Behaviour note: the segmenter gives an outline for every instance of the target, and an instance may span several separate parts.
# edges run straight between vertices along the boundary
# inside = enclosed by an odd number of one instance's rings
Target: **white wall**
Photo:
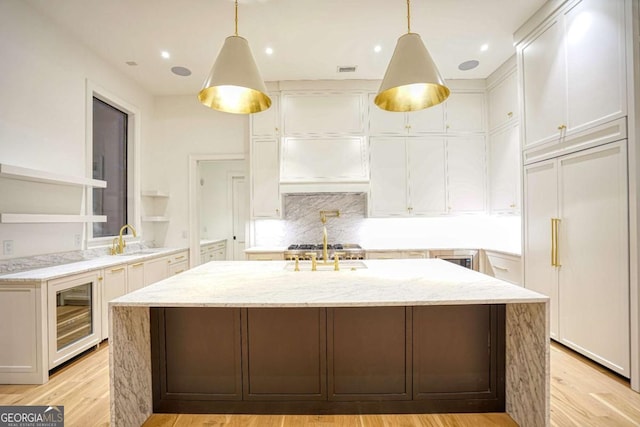
[[[64,30],[30,7],[27,2],[2,0],[0,6],[0,163],[39,169],[69,175],[90,176],[90,168],[86,159],[86,79],[140,110],[141,138],[143,144],[148,141],[154,100],[151,95],[105,62]],[[0,224],[0,240],[14,240],[14,254],[9,256],[0,255],[0,259],[79,249],[74,243],[74,235],[83,234],[84,226],[80,224]],[[16,184],[5,184],[1,197],[25,204],[29,210],[46,210],[45,202],[37,195],[41,188],[27,188],[17,195],[6,189]],[[76,210],[82,208],[82,198],[74,197],[67,198],[63,210]],[[55,194],[61,189],[51,187],[49,191]]]
[[[155,239],[158,244],[171,247],[188,247],[189,215],[188,178],[190,154],[241,154],[248,158],[248,142],[249,120],[247,116],[224,113],[209,109],[200,104],[195,94],[186,96],[165,96],[156,98],[152,140],[142,147],[143,174],[142,179],[142,189],[159,189],[170,193],[167,210],[170,221],[162,236],[158,235],[157,226]],[[151,225],[145,224],[145,232]]]

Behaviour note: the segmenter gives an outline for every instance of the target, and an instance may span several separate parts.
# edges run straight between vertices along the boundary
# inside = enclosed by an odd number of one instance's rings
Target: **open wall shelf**
[[[19,180],[43,183],[48,183],[62,185],[81,186],[99,188],[107,188],[107,182],[105,181],[82,177],[64,175],[40,170],[21,167],[4,164],[0,164],[0,177],[2,177]]]

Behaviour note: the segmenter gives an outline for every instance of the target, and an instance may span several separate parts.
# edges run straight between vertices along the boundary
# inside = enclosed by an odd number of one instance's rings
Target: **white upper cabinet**
[[[251,140],[251,161],[250,165],[251,175],[251,214],[253,218],[280,218],[281,214],[281,200],[279,188],[279,164],[280,156],[278,139]]]
[[[399,216],[428,216],[452,213],[481,212],[485,210],[485,150],[484,137],[479,136],[448,138],[444,137],[414,138],[371,138],[370,151],[371,182],[370,187],[370,215],[374,217]]]
[[[446,130],[449,134],[458,132],[465,133],[482,133],[485,129],[484,125],[485,117],[485,97],[484,93],[452,93],[445,102],[446,122]]]
[[[439,133],[444,132],[444,108],[443,104],[439,104],[433,107],[409,113],[393,112],[382,110],[374,104],[375,94],[369,94],[369,101],[368,105],[369,117],[369,131],[370,135],[397,135],[395,136],[429,133]]]
[[[285,136],[326,135],[362,135],[364,131],[364,108],[363,95],[358,93],[288,93],[282,95],[284,130]]]
[[[489,161],[490,197],[490,207],[492,213],[515,213],[519,212],[520,198],[520,166],[519,127],[517,124],[502,129],[490,135],[489,140],[489,153],[490,157]]]
[[[448,202],[447,211],[452,212],[481,212],[485,210],[486,166],[485,156],[486,150],[484,136],[468,136],[470,137],[449,138],[447,142],[447,184]]]
[[[271,107],[265,111],[259,113],[251,114],[251,135],[254,137],[273,137],[280,134],[280,97],[276,94],[269,94],[272,101]]]
[[[407,155],[407,145],[404,139],[394,138],[377,138],[371,140],[370,149],[370,165],[371,169],[370,180],[370,191],[369,206],[372,215],[381,217],[394,216],[404,216],[409,214]]]
[[[407,113],[391,112],[380,109],[374,103],[375,94],[369,94],[369,134],[373,136],[416,136],[430,134],[481,133],[485,131],[485,94],[478,92],[453,92],[445,102],[426,109]]]
[[[408,172],[409,176],[410,212],[414,215],[435,215],[442,214],[446,209],[446,173],[445,169],[446,159],[445,147],[446,143],[445,138],[412,138],[407,141],[408,149]]]
[[[514,70],[498,83],[488,90],[489,118],[489,130],[492,131],[503,126],[515,119],[518,115],[517,75]]]
[[[551,142],[558,142],[562,138],[625,115],[626,111],[625,29],[624,0],[582,0],[571,4],[534,32],[532,36],[519,43],[518,52],[522,75],[524,108],[524,148]]]

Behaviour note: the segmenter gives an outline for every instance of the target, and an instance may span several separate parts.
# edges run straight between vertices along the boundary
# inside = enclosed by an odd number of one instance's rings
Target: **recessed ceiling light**
[[[480,48],[481,52],[482,50],[483,52],[488,50],[489,46],[489,45],[485,43],[486,44],[483,44]]]
[[[479,65],[479,61],[475,60],[469,60],[462,63],[458,66],[458,69],[462,71],[467,71],[475,68]]]
[[[188,68],[180,66],[175,66],[171,68],[171,71],[175,74],[184,77],[189,76],[193,73]]]
[[[379,52],[383,49],[382,48],[380,45],[376,45],[374,48],[374,52],[378,53]]]
[[[272,55],[274,51],[273,50],[271,47],[267,47],[265,50],[265,53],[268,55]]]
[[[170,57],[170,53],[167,51],[162,51],[161,54],[162,58],[167,59],[171,58]]]

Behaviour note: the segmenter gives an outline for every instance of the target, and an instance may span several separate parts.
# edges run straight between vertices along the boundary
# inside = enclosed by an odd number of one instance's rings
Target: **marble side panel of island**
[[[150,331],[149,307],[110,306],[110,326],[109,337],[110,367],[111,419],[111,426],[133,426],[142,425],[153,412]]]
[[[548,426],[550,422],[550,361],[549,344],[550,340],[549,311],[549,303],[533,303],[529,304],[506,304],[506,378],[505,382],[506,406],[506,412],[522,427]]]

